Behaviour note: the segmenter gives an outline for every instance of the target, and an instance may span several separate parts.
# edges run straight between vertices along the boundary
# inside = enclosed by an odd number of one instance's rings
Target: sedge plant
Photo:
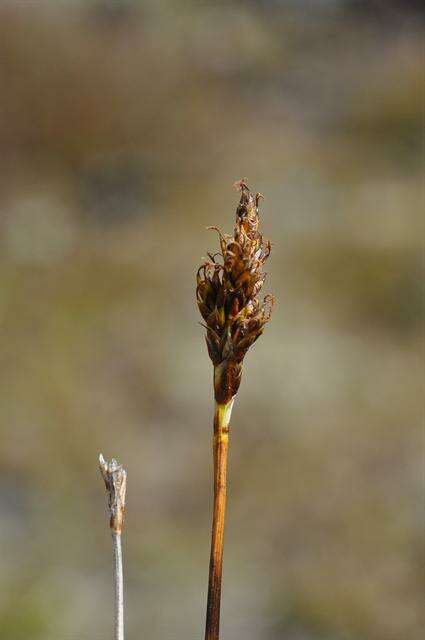
[[[198,270],[196,294],[198,306],[204,322],[208,352],[214,368],[213,378],[215,405],[213,429],[214,498],[206,621],[205,640],[219,640],[224,528],[226,504],[227,464],[230,419],[234,400],[240,385],[244,358],[248,350],[261,335],[265,325],[270,319],[274,298],[268,294],[262,301],[258,297],[266,277],[263,266],[270,254],[271,242],[264,240],[259,230],[259,202],[262,194],[252,195],[244,179],[234,184],[240,192],[240,201],[236,210],[236,221],[233,235],[225,235],[216,227],[208,227],[217,231],[219,235],[220,252],[214,254],[210,253]]]

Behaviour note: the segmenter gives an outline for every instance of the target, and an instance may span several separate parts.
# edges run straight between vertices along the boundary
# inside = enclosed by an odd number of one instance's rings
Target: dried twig
[[[108,503],[110,518],[110,526],[113,544],[114,568],[114,587],[115,591],[114,612],[114,640],[124,640],[124,611],[123,588],[123,573],[122,556],[121,535],[123,528],[125,512],[126,479],[128,475],[121,465],[120,466],[114,458],[108,463],[100,453],[99,460],[100,469],[108,494]]]

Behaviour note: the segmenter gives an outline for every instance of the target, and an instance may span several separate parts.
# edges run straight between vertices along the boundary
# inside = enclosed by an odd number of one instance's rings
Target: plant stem
[[[122,556],[121,533],[112,531],[114,563],[114,583],[115,591],[114,614],[114,640],[124,640],[124,610],[123,587],[123,571]]]
[[[222,569],[225,513],[226,506],[228,440],[230,416],[233,404],[233,398],[228,404],[215,404],[214,423],[213,452],[214,458],[214,501],[209,576],[206,622],[205,640],[219,640],[219,635]]]
[[[124,610],[123,587],[123,571],[121,537],[124,523],[126,494],[126,486],[127,474],[124,468],[113,458],[110,463],[106,461],[101,454],[99,457],[99,464],[101,473],[104,480],[108,496],[109,520],[109,525],[111,530],[113,547],[114,567],[114,640],[124,640]]]

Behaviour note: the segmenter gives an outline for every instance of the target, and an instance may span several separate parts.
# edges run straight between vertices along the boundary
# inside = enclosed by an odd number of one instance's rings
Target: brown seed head
[[[252,195],[244,179],[233,185],[242,193],[236,212],[236,222],[233,236],[224,235],[215,227],[210,227],[219,232],[220,244],[220,252],[213,254],[208,253],[209,260],[203,263],[197,272],[197,302],[207,330],[206,339],[209,354],[214,366],[214,384],[216,402],[226,404],[238,392],[241,376],[243,359],[249,348],[261,334],[265,325],[270,319],[274,298],[268,294],[261,302],[258,296],[267,275],[263,272],[263,266],[270,254],[270,242],[264,240],[259,231],[259,216],[258,205],[261,194]]]

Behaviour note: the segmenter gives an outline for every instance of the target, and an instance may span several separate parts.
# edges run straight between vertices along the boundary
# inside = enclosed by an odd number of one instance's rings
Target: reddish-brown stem
[[[214,504],[212,530],[208,593],[205,636],[205,640],[219,640],[219,635],[222,570],[224,529],[226,502],[226,484],[229,428],[229,422],[233,401],[227,404],[217,404],[214,417],[214,433],[213,444],[214,466]]]

